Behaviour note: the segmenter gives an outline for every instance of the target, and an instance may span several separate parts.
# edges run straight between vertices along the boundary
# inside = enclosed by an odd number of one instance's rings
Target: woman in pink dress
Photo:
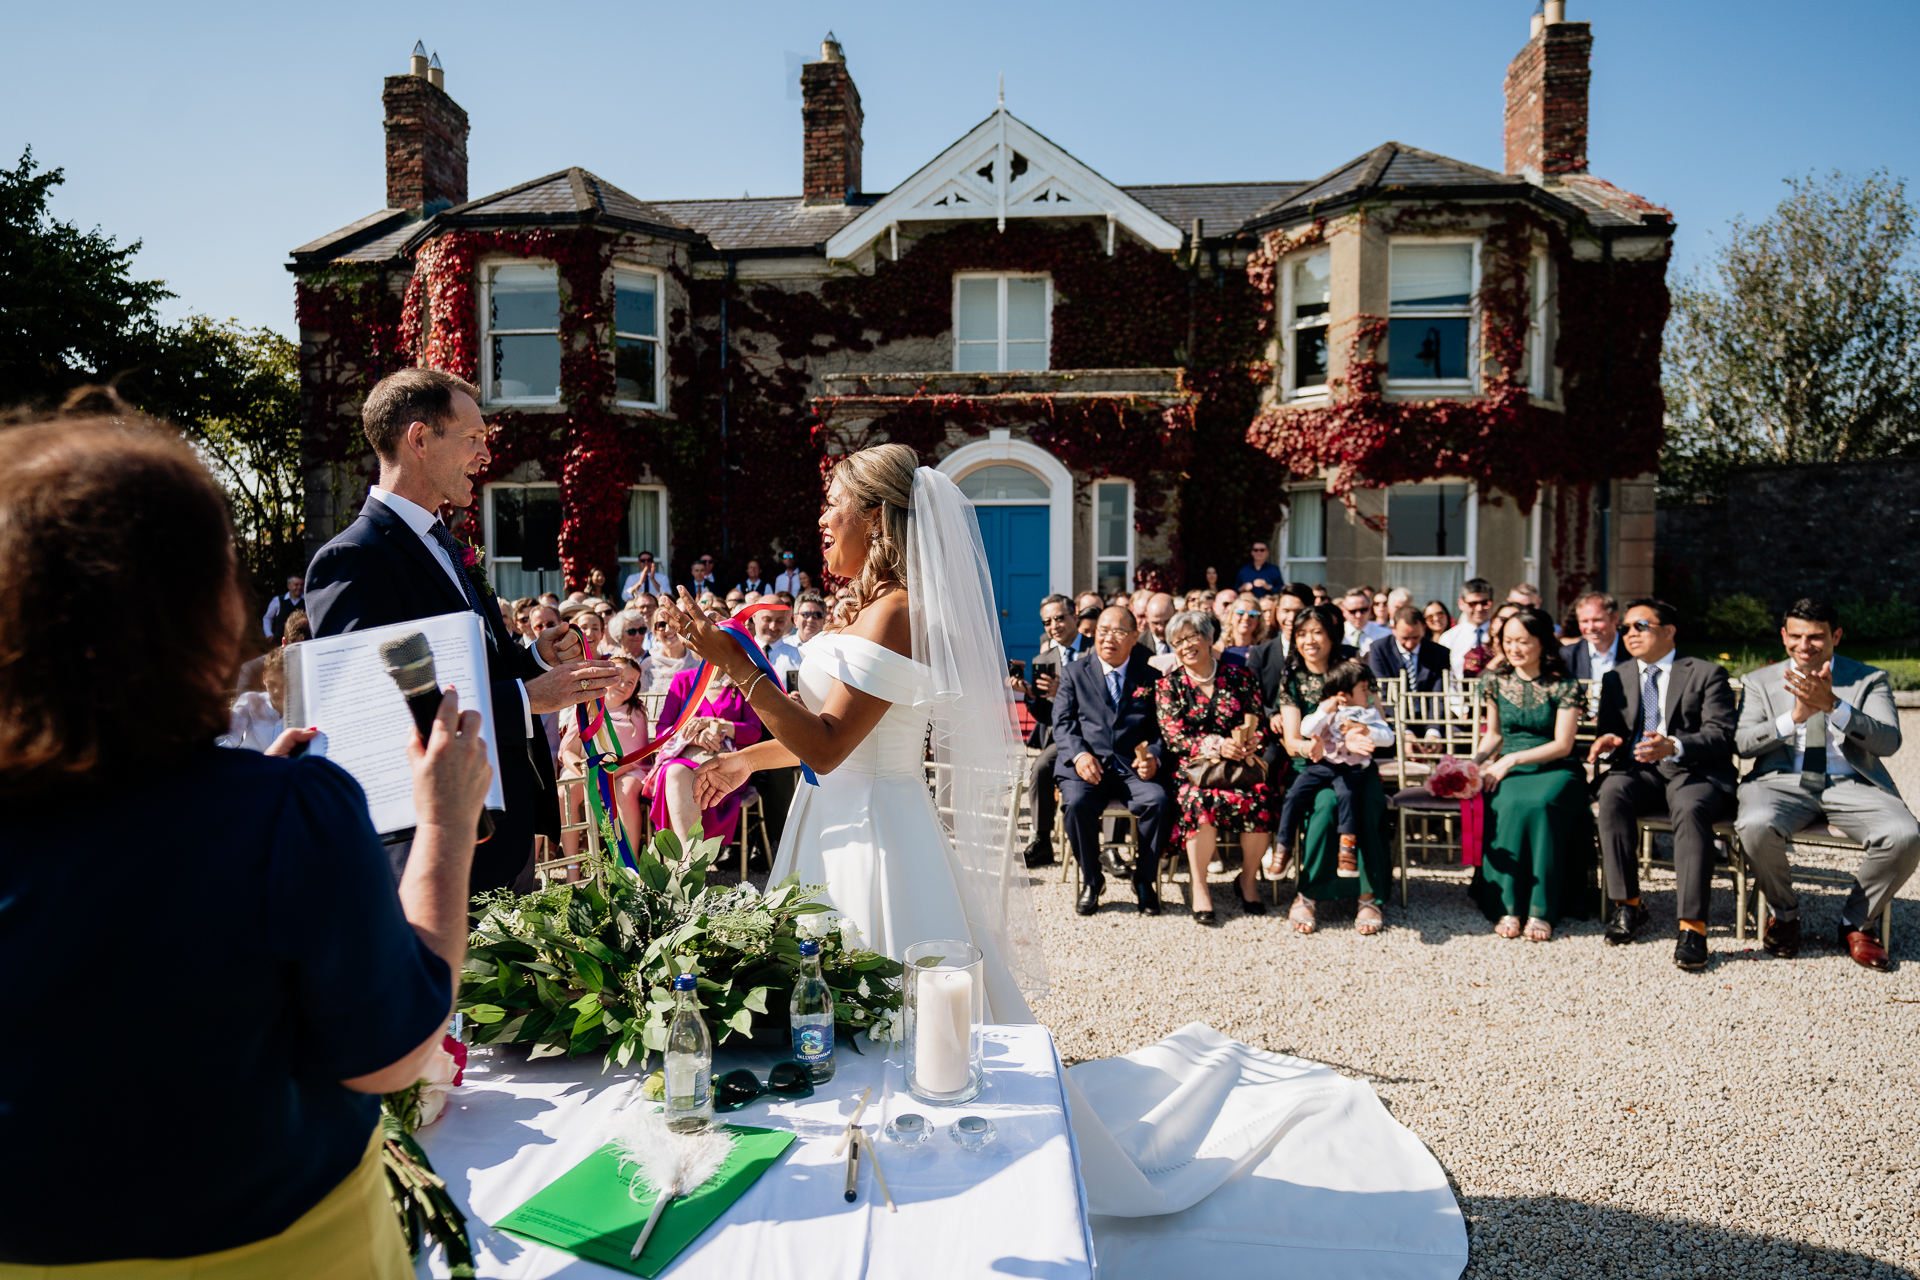
[[[647,716],[639,695],[642,665],[627,655],[618,655],[609,660],[621,669],[620,682],[605,692],[606,715],[623,753],[632,751],[649,739]],[[646,778],[652,770],[651,762],[644,761],[631,764],[614,775],[614,790],[617,812],[630,845],[636,845],[647,837],[641,811]],[[563,714],[565,726],[560,748],[563,773],[580,772],[586,755],[578,729],[577,718],[571,709]],[[582,821],[586,811],[586,784],[573,784],[565,788],[570,823]],[[564,856],[571,858],[579,852],[580,832],[567,830],[563,837]]]
[[[695,795],[694,776],[700,765],[713,756],[759,742],[765,733],[762,722],[726,675],[716,672],[707,694],[681,734],[662,748],[659,760],[644,788],[652,800],[651,817],[655,829],[687,833],[698,823],[705,837],[732,840],[741,807],[740,790],[730,792],[714,807],[702,810]],[[668,727],[678,720],[698,673],[698,667],[675,674],[661,708],[659,723]]]

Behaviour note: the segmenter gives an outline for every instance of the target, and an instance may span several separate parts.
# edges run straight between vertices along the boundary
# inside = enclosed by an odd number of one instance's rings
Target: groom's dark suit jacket
[[[385,504],[370,495],[356,520],[318,552],[307,572],[306,609],[316,638],[470,609],[460,591],[419,537]],[[495,818],[495,836],[476,847],[471,882],[474,891],[511,885],[528,865],[535,832],[558,839],[560,818],[551,758],[544,734],[528,739],[519,682],[542,674],[537,660],[508,634],[496,609],[482,608],[482,621],[488,641],[488,668],[505,810]]]

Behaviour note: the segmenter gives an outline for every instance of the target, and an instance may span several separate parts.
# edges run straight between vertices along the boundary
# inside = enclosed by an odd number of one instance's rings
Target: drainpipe
[[[1611,503],[1613,476],[1604,477],[1600,489],[1600,539],[1598,555],[1598,575],[1599,589],[1610,592]],[[1603,335],[1600,394],[1612,398],[1614,331],[1612,324],[1608,324]],[[1612,228],[1600,228],[1602,257],[1609,297],[1614,295],[1615,277],[1614,237]]]
[[[729,491],[729,477],[730,361],[729,298],[735,283],[737,259],[728,255],[720,307],[720,438],[721,442],[720,459],[722,516],[722,562],[730,562]]]

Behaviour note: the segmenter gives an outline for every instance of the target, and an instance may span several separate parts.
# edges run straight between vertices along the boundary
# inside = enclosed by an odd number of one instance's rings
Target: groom
[[[1060,672],[1052,722],[1058,751],[1055,773],[1071,846],[1081,868],[1083,887],[1075,908],[1082,916],[1096,913],[1105,878],[1099,859],[1100,816],[1110,803],[1123,803],[1138,821],[1139,839],[1132,880],[1141,915],[1159,915],[1161,908],[1155,876],[1174,816],[1174,802],[1164,786],[1155,781],[1161,744],[1153,688],[1160,676],[1144,650],[1135,649],[1139,625],[1127,608],[1116,606],[1099,613],[1094,638],[1095,660],[1069,663]],[[1135,766],[1136,748],[1144,744],[1151,753]]]

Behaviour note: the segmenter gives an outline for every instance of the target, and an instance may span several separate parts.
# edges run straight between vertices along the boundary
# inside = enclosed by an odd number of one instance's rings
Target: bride
[[[913,943],[944,938],[967,939],[983,953],[990,1021],[1032,1022],[1028,999],[1045,993],[1045,966],[1023,870],[1015,867],[1007,810],[1023,755],[1004,688],[1006,664],[983,546],[972,506],[948,477],[917,464],[917,454],[904,444],[884,444],[848,455],[833,468],[820,525],[827,573],[851,580],[856,616],[844,629],[816,637],[803,648],[797,703],[763,675],[739,645],[706,620],[683,589],[674,612],[689,646],[735,681],[773,737],[703,764],[695,781],[702,808],[716,804],[760,770],[807,764],[819,783],[799,786],[771,872],[775,882],[794,872],[803,884],[824,885],[827,903],[858,927],[866,945],[899,961]],[[953,812],[945,823],[930,794],[923,765],[931,748],[942,807]]]

